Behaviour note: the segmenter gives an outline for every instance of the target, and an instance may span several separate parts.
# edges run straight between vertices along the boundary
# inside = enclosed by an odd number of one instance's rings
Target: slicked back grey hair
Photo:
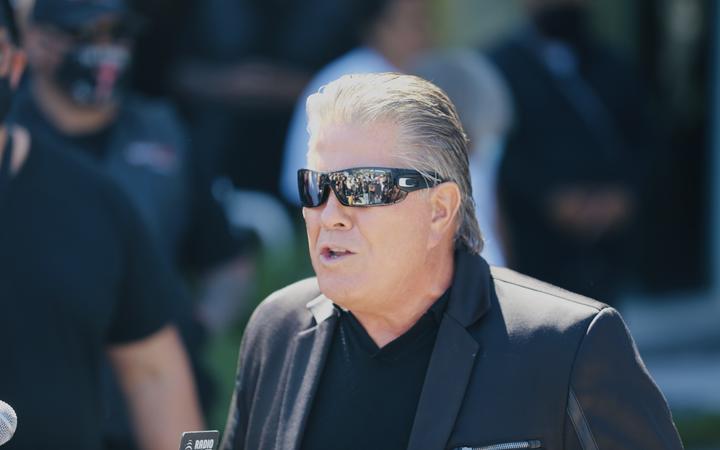
[[[445,93],[435,85],[419,77],[392,73],[346,75],[324,86],[307,100],[308,129],[310,136],[310,149],[321,128],[329,124],[359,124],[388,123],[397,125],[400,133],[400,147],[397,155],[411,167],[425,174],[436,172],[445,180],[454,182],[458,185],[461,195],[461,202],[458,214],[455,241],[456,247],[463,247],[473,253],[480,253],[484,244],[476,218],[468,165],[468,140],[454,106]]]

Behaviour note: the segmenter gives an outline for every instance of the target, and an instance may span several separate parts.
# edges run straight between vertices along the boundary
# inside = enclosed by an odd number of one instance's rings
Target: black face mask
[[[0,80],[0,124],[4,124],[6,118],[11,108],[14,93],[12,88],[10,85],[10,81],[9,77],[2,77]]]
[[[68,52],[56,72],[55,77],[59,84],[76,103],[86,105],[98,105],[105,104],[119,100],[127,89],[128,73],[130,58],[129,50],[125,47],[118,45],[80,45]]]
[[[577,47],[583,47],[588,39],[588,33],[589,21],[587,8],[580,5],[568,5],[547,6],[533,13],[532,20],[540,33],[547,38],[558,40]]]

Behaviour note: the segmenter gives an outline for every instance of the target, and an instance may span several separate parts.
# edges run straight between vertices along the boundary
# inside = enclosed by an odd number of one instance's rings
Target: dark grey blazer
[[[664,398],[651,379],[618,312],[608,306],[507,270],[489,267],[481,257],[458,252],[451,297],[440,327],[417,409],[408,449],[496,448],[501,449],[528,448],[602,450],[632,449],[646,450],[683,448]],[[247,327],[240,349],[236,386],[221,449],[226,450],[297,450],[337,321],[337,313],[330,300],[320,293],[315,278],[301,281],[274,293],[257,308]],[[517,445],[490,447],[505,443]]]

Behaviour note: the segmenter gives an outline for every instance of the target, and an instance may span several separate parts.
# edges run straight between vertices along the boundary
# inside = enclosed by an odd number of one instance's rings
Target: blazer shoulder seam
[[[596,300],[577,294],[565,290],[559,287],[547,284],[547,283],[517,274],[519,276],[525,278],[539,284],[541,286],[533,286],[505,276],[497,270],[491,270],[493,280],[503,282],[524,289],[536,292],[584,306],[599,312],[608,307],[608,306]],[[546,284],[547,288],[543,289]]]

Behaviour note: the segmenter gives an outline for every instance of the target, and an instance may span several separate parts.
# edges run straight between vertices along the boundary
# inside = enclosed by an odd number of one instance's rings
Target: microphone
[[[181,437],[180,450],[217,450],[219,442],[219,431],[215,430],[207,430],[205,431],[200,431],[184,432]]]
[[[17,426],[17,415],[11,406],[1,400],[0,401],[0,446],[8,442],[12,438]]]

